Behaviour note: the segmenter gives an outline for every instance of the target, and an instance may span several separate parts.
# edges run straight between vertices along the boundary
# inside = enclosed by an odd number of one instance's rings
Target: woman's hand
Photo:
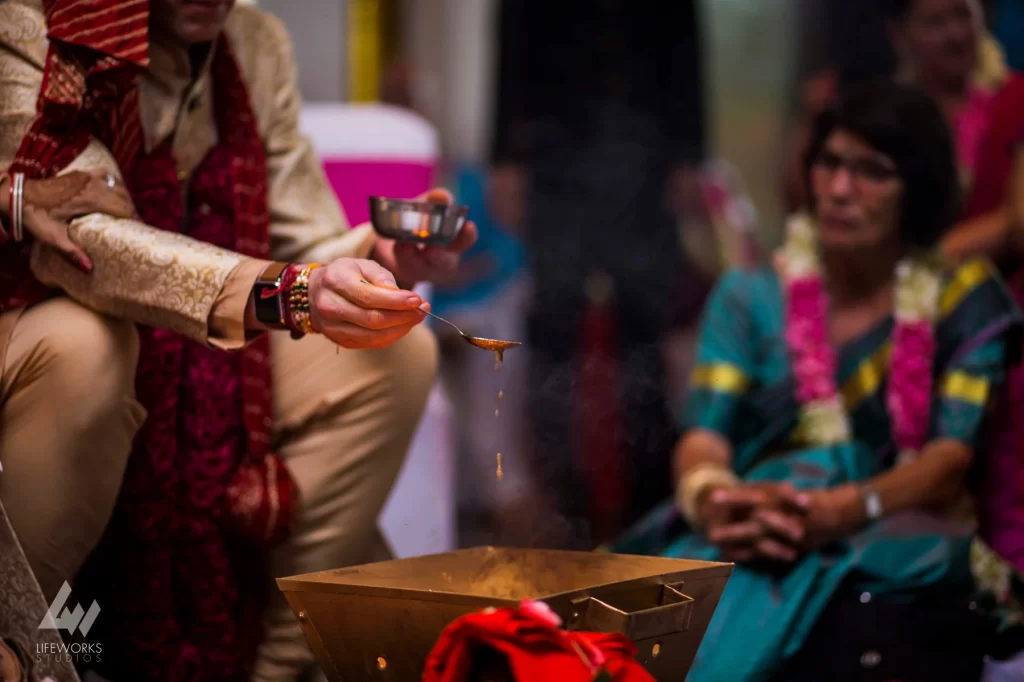
[[[429,310],[429,306],[414,292],[400,289],[391,273],[373,261],[349,258],[340,258],[323,267],[315,269],[310,273],[309,284],[310,317],[313,328],[341,346],[347,348],[378,348],[387,346],[399,340],[424,319],[425,313],[417,308]]]
[[[104,171],[74,171],[51,178],[41,179],[26,178],[24,182],[23,223],[25,229],[38,241],[55,249],[68,261],[86,272],[90,272],[92,268],[91,262],[84,252],[72,242],[68,234],[68,222],[73,218],[92,213],[103,213],[116,218],[133,218],[136,214],[131,199],[123,184],[114,181],[114,176]],[[8,177],[0,188],[2,210],[6,214],[8,207],[6,196],[11,181]]]
[[[803,520],[804,536],[798,545],[800,550],[804,552],[816,551],[857,532],[864,523],[864,507],[858,487],[852,484],[806,492],[808,503],[806,515]]]
[[[762,560],[790,563],[798,559],[798,548],[805,535],[803,520],[809,502],[806,495],[797,491],[788,483],[759,483],[719,489],[710,493],[701,508],[701,517],[706,520],[705,535],[710,543],[718,547],[724,560],[745,563]]]

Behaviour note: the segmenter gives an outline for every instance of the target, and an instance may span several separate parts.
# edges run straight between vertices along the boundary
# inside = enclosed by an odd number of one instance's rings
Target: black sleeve
[[[703,77],[703,60],[700,17],[694,0],[672,0],[664,28],[670,32],[666,40],[668,46],[668,77],[661,94],[665,102],[666,128],[672,148],[672,155],[675,166],[701,162],[705,156],[705,123]]]
[[[526,29],[528,0],[502,0],[499,14],[498,39],[499,44],[497,98],[495,110],[496,116],[491,149],[491,159],[493,164],[524,162],[528,147],[528,88],[527,39]]]

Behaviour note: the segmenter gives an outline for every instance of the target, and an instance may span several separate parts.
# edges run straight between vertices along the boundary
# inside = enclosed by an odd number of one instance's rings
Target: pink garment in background
[[[996,553],[1020,571],[1024,571],[1024,364],[1011,368],[996,411],[989,423],[991,440],[981,460],[982,470],[978,500],[980,535]],[[962,159],[973,179],[966,204],[965,219],[973,219],[997,209],[1006,199],[1012,177],[1014,158],[1024,144],[1024,77],[1013,73],[992,97],[973,95],[958,119],[956,129],[958,150],[969,158]],[[1024,303],[1024,264],[1018,263],[1016,272],[1010,274],[1008,285],[1019,306]]]
[[[415,160],[406,161],[395,159],[379,160],[330,157],[325,155],[323,166],[328,179],[344,209],[350,225],[355,226],[369,220],[368,196],[387,196],[393,198],[414,198],[432,187],[434,168],[432,164]]]
[[[365,222],[369,219],[368,197],[414,198],[428,190],[434,181],[440,153],[437,131],[426,119],[408,109],[380,104],[325,103],[307,104],[302,111],[301,129],[310,140],[321,159],[325,173],[343,208],[352,227]]]
[[[1005,388],[992,422],[993,437],[985,459],[978,507],[980,532],[986,543],[1001,557],[1020,571],[1024,571],[1024,421],[1020,417],[1024,404],[1024,364],[1010,368]],[[1010,288],[1019,306],[1024,307],[1024,269],[1020,269],[1010,280]]]

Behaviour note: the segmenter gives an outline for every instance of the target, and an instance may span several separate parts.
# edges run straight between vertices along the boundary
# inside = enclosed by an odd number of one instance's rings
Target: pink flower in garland
[[[797,401],[804,403],[826,400],[836,395],[835,371],[836,361],[834,352],[827,340],[825,329],[825,322],[828,305],[823,285],[818,276],[798,278],[790,282],[788,289],[788,306],[785,338],[792,355]]]
[[[887,407],[890,413],[893,436],[899,450],[919,450],[927,441],[932,395],[932,361],[935,351],[935,339],[931,324],[923,319],[915,322],[904,322],[897,324],[893,336],[893,351],[891,359],[891,385],[887,393]]]

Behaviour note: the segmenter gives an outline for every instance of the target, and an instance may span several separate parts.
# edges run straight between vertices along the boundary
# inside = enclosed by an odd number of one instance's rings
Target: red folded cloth
[[[617,634],[570,632],[560,629],[561,620],[542,602],[524,601],[518,609],[489,609],[460,618],[446,628],[428,657],[422,682],[478,682],[484,679],[510,679],[516,682],[654,682],[654,678],[634,658],[637,649],[627,637]]]

